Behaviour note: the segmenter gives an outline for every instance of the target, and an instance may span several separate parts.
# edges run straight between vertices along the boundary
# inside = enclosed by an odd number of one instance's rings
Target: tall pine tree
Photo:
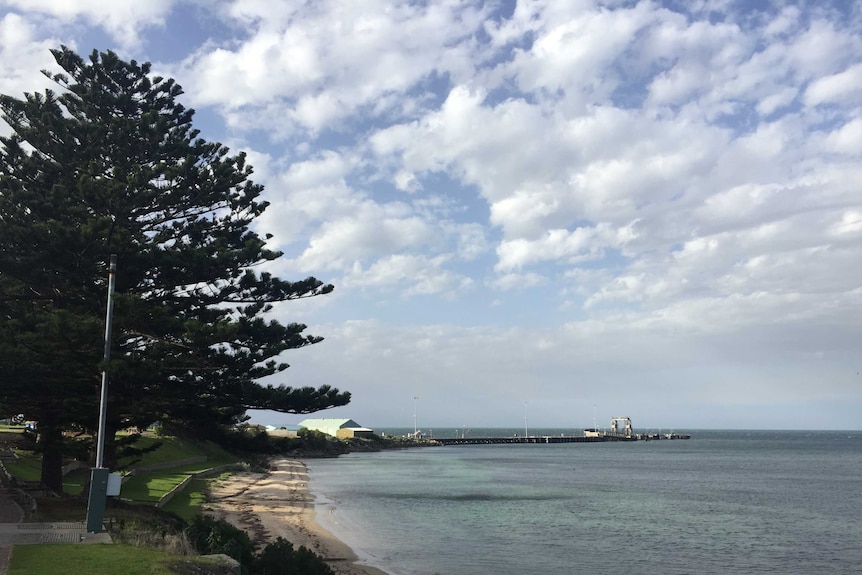
[[[176,101],[183,91],[173,80],[151,76],[149,63],[125,62],[112,52],[93,52],[87,61],[64,46],[52,52],[63,73],[49,76],[60,88],[18,98],[0,95],[0,111],[13,133],[0,141],[0,403],[38,420],[44,484],[61,491],[62,432],[69,429],[93,430],[96,424],[100,370],[107,366],[110,376],[108,443],[117,429],[160,421],[173,426],[191,428],[241,422],[247,409],[260,408],[303,414],[348,403],[351,394],[328,387],[259,386],[255,381],[288,368],[278,357],[283,351],[316,343],[322,338],[303,334],[306,326],[267,320],[272,303],[326,294],[334,288],[314,278],[289,283],[254,268],[279,257],[249,226],[267,207],[242,153],[232,156],[224,146],[204,140],[192,126],[193,112]],[[105,367],[101,362],[108,260],[113,253],[118,259],[112,359]]]

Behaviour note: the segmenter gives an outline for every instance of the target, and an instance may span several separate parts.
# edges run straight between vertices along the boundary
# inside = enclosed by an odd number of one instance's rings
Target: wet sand
[[[304,546],[322,556],[337,575],[388,575],[381,570],[356,563],[358,557],[349,547],[320,526],[315,519],[314,498],[308,488],[308,469],[302,461],[287,459],[276,459],[271,462],[272,471],[265,473],[239,472],[213,485],[210,491],[210,501],[206,506],[213,515],[247,531],[255,544],[261,547],[280,536],[293,543],[295,549]]]

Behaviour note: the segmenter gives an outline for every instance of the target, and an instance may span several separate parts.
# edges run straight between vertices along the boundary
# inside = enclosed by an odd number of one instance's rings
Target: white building
[[[317,431],[342,439],[357,437],[369,437],[373,434],[373,430],[368,428],[364,428],[352,419],[305,419],[299,423],[299,427]]]

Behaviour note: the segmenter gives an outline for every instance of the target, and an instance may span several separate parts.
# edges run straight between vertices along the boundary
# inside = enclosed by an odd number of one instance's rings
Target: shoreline
[[[297,459],[275,458],[270,461],[271,470],[264,473],[238,472],[212,485],[206,507],[207,512],[248,532],[250,538],[256,546],[262,547],[280,537],[289,541],[297,548],[304,546],[321,556],[337,575],[391,575],[383,570],[359,563],[358,555],[346,544],[327,531],[317,520],[314,502],[315,498],[308,486],[308,469],[305,463]]]

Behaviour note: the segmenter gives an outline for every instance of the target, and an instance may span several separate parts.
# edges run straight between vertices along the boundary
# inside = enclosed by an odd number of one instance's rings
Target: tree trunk
[[[42,455],[41,477],[40,482],[44,487],[53,491],[58,494],[63,494],[63,482],[62,465],[63,461],[62,440],[62,431],[60,427],[39,420],[37,449]]]

